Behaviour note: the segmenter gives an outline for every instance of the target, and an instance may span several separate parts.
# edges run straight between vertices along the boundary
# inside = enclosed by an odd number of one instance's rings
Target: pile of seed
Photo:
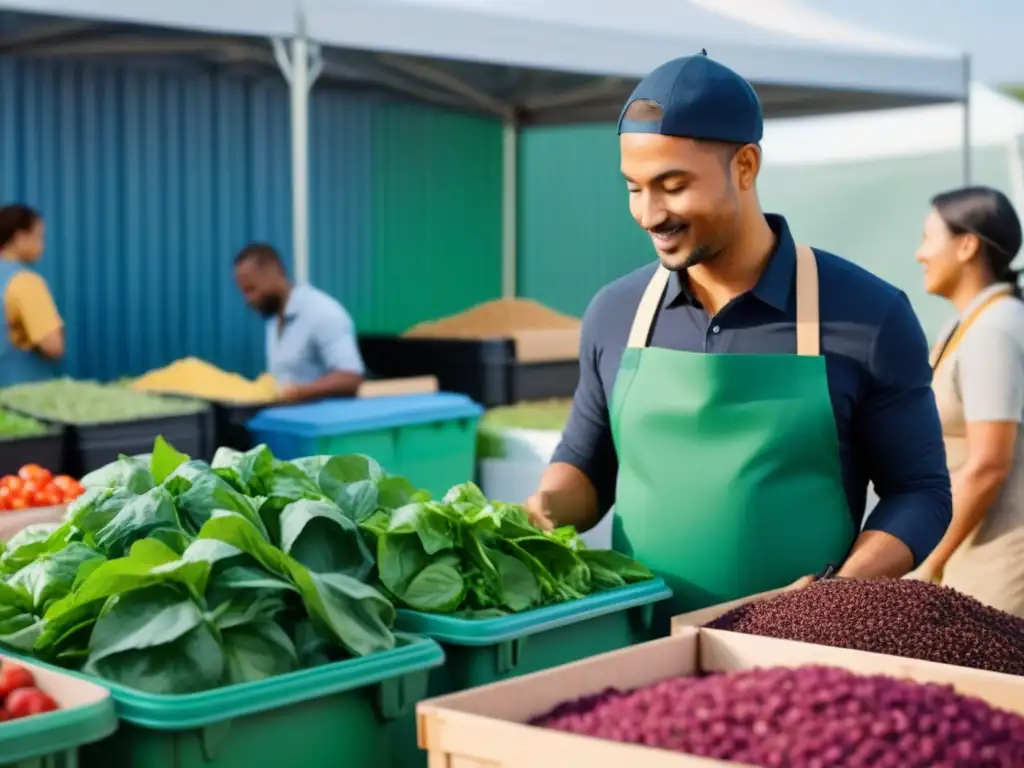
[[[581,324],[579,319],[560,313],[532,300],[515,298],[517,299],[500,299],[483,303],[458,314],[434,321],[421,323],[411,328],[403,335],[407,337],[434,338],[470,338],[474,339],[507,337],[518,331],[533,330],[578,330]]]
[[[982,700],[958,695],[951,686],[921,685],[881,676],[861,676],[829,666],[753,670],[691,678],[673,678],[629,693],[611,690],[584,700],[564,704],[532,723],[561,731],[676,751],[709,758],[772,768],[895,768],[1012,768],[1024,765],[1024,717],[994,709]]]
[[[707,627],[791,640],[905,657],[1024,676],[1024,620],[985,605],[952,589],[921,581],[888,579],[870,580],[831,579],[814,583],[806,588],[784,593],[768,600],[746,604],[709,623]]]

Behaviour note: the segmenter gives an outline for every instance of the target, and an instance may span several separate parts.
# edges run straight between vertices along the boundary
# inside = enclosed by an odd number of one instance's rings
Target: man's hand
[[[548,502],[548,494],[542,491],[538,491],[527,499],[524,505],[525,509],[532,524],[545,531],[549,531],[553,530],[555,526],[550,515],[550,508]]]
[[[813,583],[816,579],[816,577],[812,575],[808,575],[800,578],[784,589],[787,591],[795,591],[806,587]]]
[[[294,385],[285,385],[280,389],[277,400],[281,403],[288,404],[299,402],[301,399],[301,392],[300,388]]]

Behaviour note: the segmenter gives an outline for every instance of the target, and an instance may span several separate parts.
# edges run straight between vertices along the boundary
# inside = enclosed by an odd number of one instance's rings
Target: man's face
[[[248,305],[266,319],[279,314],[283,308],[280,274],[273,265],[260,265],[257,259],[250,258],[242,261],[235,267],[235,276],[236,282]]]
[[[678,271],[714,258],[731,241],[739,219],[740,201],[732,176],[729,158],[720,145],[688,139],[641,133],[625,133],[620,136],[621,167],[629,192],[630,211],[636,221],[649,232],[661,262],[668,269]]]

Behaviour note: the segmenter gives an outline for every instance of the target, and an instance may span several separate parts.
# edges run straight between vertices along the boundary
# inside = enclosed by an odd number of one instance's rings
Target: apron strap
[[[995,303],[1011,295],[1012,289],[1007,288],[994,293],[973,310],[963,321],[956,324],[950,333],[945,339],[941,339],[933,348],[930,355],[933,370],[937,369],[942,362],[950,357],[959,345],[967,331],[986,309]]]
[[[806,356],[818,356],[820,352],[819,287],[816,258],[812,249],[805,245],[796,245],[796,319],[797,355]]]
[[[820,332],[817,265],[813,251],[809,246],[797,245],[796,250],[796,309],[797,355],[816,356],[820,354]],[[642,348],[647,346],[653,323],[661,304],[667,285],[672,273],[659,264],[647,286],[636,311],[627,342],[627,347]]]

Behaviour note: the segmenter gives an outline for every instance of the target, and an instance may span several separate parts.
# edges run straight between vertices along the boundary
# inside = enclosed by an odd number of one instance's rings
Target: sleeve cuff
[[[951,516],[951,496],[943,500],[930,495],[897,496],[881,500],[868,519],[864,530],[879,530],[890,534],[902,541],[912,551],[915,568],[932,552],[946,532]]]

